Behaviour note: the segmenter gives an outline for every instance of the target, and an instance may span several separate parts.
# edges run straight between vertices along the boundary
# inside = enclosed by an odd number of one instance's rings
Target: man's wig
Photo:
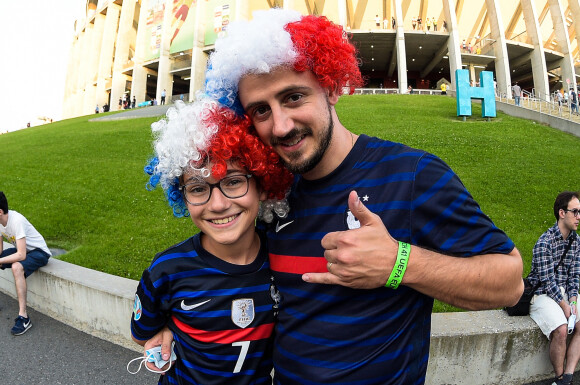
[[[292,175],[283,165],[279,157],[272,148],[264,144],[259,138],[255,130],[246,116],[241,116],[209,99],[203,99],[189,105],[179,101],[169,109],[165,118],[152,124],[152,130],[155,137],[154,146],[155,155],[144,169],[150,176],[147,186],[150,191],[160,184],[163,189],[175,216],[180,217],[189,215],[179,187],[182,176],[187,170],[195,170],[204,178],[211,176],[219,180],[227,175],[227,162],[232,162],[243,168],[255,177],[260,187],[267,193],[268,201],[261,205],[261,218],[269,222],[273,217],[272,210],[282,217],[286,215],[288,210],[285,198],[293,179]]]
[[[215,51],[211,54],[206,75],[206,95],[233,109],[239,114],[244,114],[238,96],[238,83],[245,74],[261,74],[268,73],[281,66],[288,66],[300,72],[309,70],[313,72],[322,87],[342,91],[346,88],[351,95],[355,88],[363,85],[355,48],[349,40],[348,36],[341,26],[336,25],[323,16],[301,16],[298,12],[290,10],[272,9],[265,11],[255,11],[251,21],[236,21],[229,24],[225,36],[215,42]]]

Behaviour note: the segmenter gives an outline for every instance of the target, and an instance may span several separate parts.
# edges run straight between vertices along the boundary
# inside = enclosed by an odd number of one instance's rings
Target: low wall
[[[141,348],[132,341],[130,331],[130,321],[135,293],[138,283],[137,281],[111,275],[89,269],[50,257],[49,263],[27,278],[27,302],[28,306],[61,322],[84,332],[134,350],[142,352]],[[13,275],[9,269],[0,271],[0,290],[16,299]]]
[[[502,311],[461,312],[433,314],[430,359],[426,381],[428,385],[458,384],[481,385],[502,384],[520,385],[531,381],[552,377],[552,369],[549,361],[547,340],[529,317],[509,317]],[[48,264],[28,278],[28,302],[29,306],[66,324],[92,335],[140,352],[141,348],[132,341],[130,335],[130,320],[137,281],[106,274],[51,258]],[[0,290],[15,298],[15,291],[11,271],[0,271]]]
[[[501,384],[518,385],[548,378],[553,378],[553,371],[549,358],[547,339],[530,317],[511,317],[501,310],[433,314],[430,356],[426,383],[433,385],[463,384],[478,385]]]
[[[578,137],[580,137],[580,124],[568,119],[562,118],[530,109],[503,102],[496,102],[496,109],[505,113],[511,116],[535,121],[546,124],[561,131],[569,133]]]

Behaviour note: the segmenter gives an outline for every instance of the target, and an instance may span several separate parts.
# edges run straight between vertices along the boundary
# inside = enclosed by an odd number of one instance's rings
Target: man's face
[[[264,143],[271,145],[280,156],[288,169],[295,174],[307,174],[318,166],[323,158],[331,141],[334,124],[331,112],[332,107],[338,99],[333,96],[330,100],[326,90],[321,88],[315,77],[310,71],[298,72],[288,68],[282,67],[270,73],[257,75],[253,74],[244,76],[239,84],[239,94],[242,105]]]
[[[563,219],[561,215],[561,220],[566,228],[571,231],[576,231],[578,228],[580,220],[580,214],[575,216],[573,211],[567,211],[561,210],[564,212]],[[580,210],[580,202],[578,198],[574,198],[569,201],[567,209],[570,210]]]

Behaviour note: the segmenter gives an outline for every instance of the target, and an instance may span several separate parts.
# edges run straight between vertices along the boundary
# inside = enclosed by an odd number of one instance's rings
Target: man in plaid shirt
[[[544,233],[540,237],[534,247],[531,273],[528,277],[532,285],[540,284],[532,300],[530,308],[530,315],[550,341],[550,357],[556,377],[552,385],[567,385],[572,384],[572,377],[577,364],[580,358],[580,333],[574,320],[579,321],[577,306],[577,299],[579,287],[580,263],[580,253],[579,238],[576,233],[580,220],[580,209],[579,192],[564,191],[558,195],[554,204],[554,212],[557,222]],[[566,347],[570,318],[573,329],[573,336],[567,349]]]

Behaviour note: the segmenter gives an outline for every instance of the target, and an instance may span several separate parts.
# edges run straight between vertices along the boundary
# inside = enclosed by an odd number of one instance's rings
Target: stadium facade
[[[217,37],[225,33],[229,22],[241,19],[249,19],[254,11],[274,7],[295,9],[303,14],[324,15],[344,28],[351,36],[359,51],[362,72],[369,88],[394,89],[405,93],[408,86],[417,89],[435,89],[444,80],[455,90],[455,69],[468,68],[472,80],[476,82],[480,71],[493,71],[499,93],[509,95],[514,83],[546,100],[552,91],[576,87],[579,58],[578,46],[580,28],[576,29],[576,21],[580,22],[580,0],[158,0],[87,0],[86,18],[76,21],[67,74],[63,114],[66,118],[94,113],[97,106],[109,105],[112,110],[119,109],[119,99],[135,100],[137,105],[160,100],[165,89],[167,103],[177,99],[192,100],[196,91],[203,87],[206,62]]]

